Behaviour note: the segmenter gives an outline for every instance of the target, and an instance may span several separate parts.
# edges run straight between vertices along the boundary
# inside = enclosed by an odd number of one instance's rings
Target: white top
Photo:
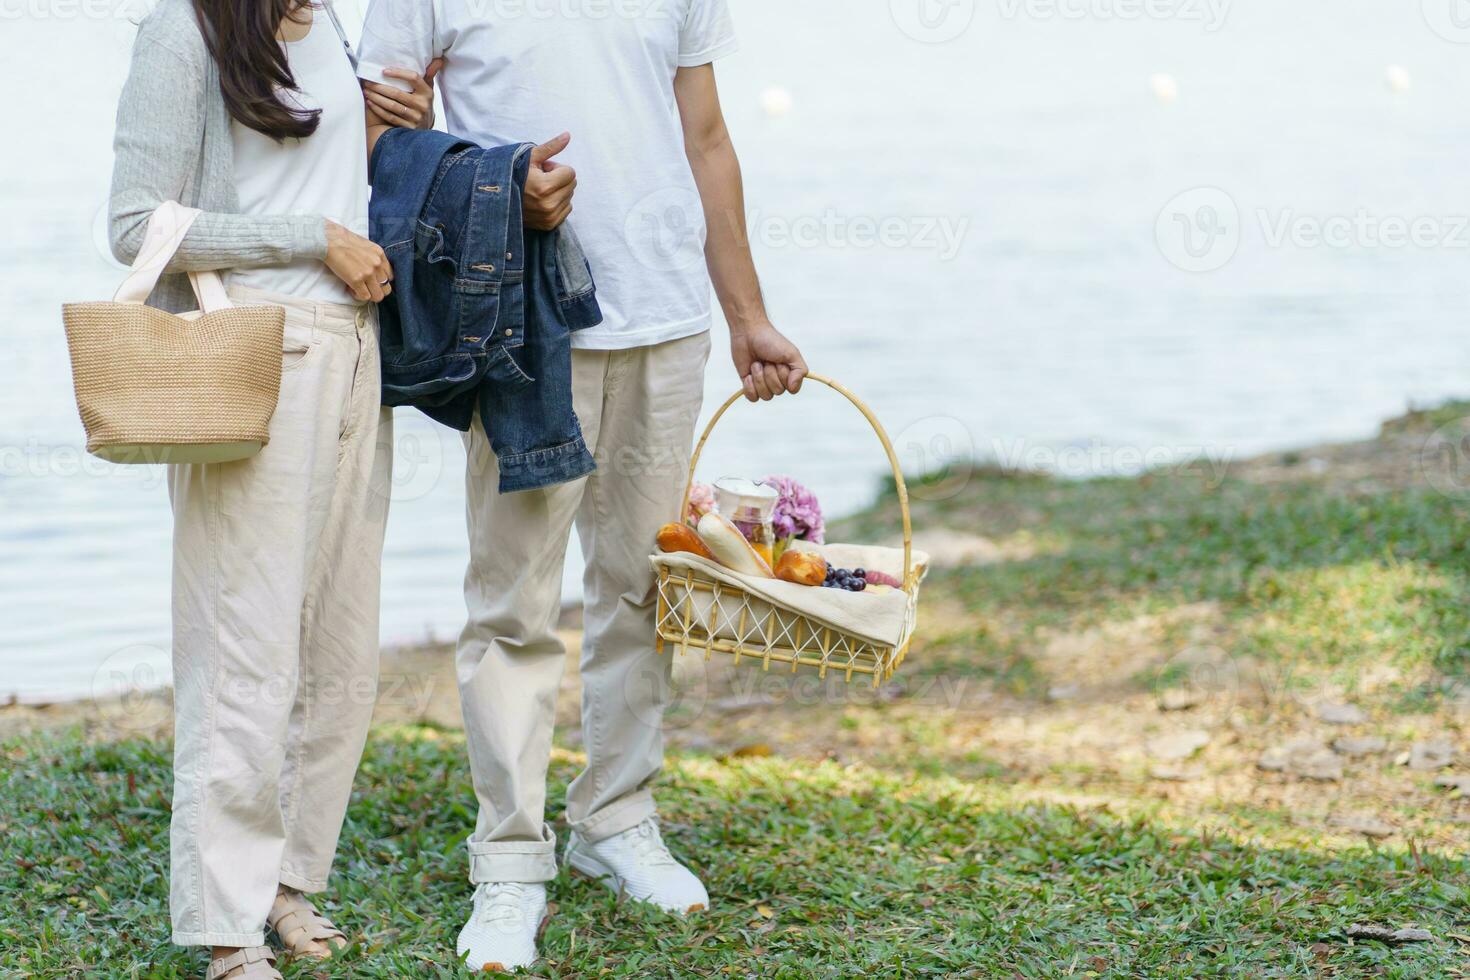
[[[364,100],[349,58],[326,12],[317,6],[309,32],[302,40],[282,42],[299,92],[282,92],[282,100],[306,109],[322,108],[317,130],[307,139],[288,139],[282,143],[232,120],[236,184],[241,210],[247,214],[320,214],[365,237],[368,231],[368,192]],[[318,259],[302,259],[288,264],[237,269],[230,274],[229,283],[325,302],[356,303],[351,291]]]
[[[704,332],[711,321],[711,287],[704,259],[705,224],[701,202],[687,158],[672,82],[678,68],[707,64],[737,48],[726,0],[374,0],[366,17],[357,70],[364,79],[397,83],[380,75],[385,66],[423,70],[436,56],[447,58],[439,79],[449,132],[486,145],[546,141],[568,130],[573,144],[558,159],[578,170],[573,223],[592,267],[604,320],[600,326],[574,333],[575,347],[621,349],[655,344]]]

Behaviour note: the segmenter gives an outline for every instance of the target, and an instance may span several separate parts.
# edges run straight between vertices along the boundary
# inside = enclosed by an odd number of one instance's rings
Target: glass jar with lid
[[[769,564],[774,563],[775,534],[773,524],[774,511],[779,495],[776,489],[744,478],[728,477],[715,482],[716,503],[719,513],[733,523]]]

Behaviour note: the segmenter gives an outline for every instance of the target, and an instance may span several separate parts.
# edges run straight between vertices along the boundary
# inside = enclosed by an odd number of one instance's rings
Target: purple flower
[[[791,478],[784,476],[768,476],[761,482],[777,491],[779,496],[774,509],[773,520],[774,531],[778,538],[793,538],[819,544],[824,542],[825,527],[821,508],[815,494]]]

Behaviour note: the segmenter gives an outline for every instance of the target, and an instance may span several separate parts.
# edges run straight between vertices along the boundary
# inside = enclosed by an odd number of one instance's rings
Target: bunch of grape
[[[852,570],[829,567],[822,587],[840,589],[853,592],[862,592],[867,588],[866,571],[860,568]]]

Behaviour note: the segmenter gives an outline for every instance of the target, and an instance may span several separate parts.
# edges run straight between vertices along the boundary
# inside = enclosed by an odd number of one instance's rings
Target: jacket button
[[[514,337],[514,329],[505,329],[504,333],[506,337]]]

